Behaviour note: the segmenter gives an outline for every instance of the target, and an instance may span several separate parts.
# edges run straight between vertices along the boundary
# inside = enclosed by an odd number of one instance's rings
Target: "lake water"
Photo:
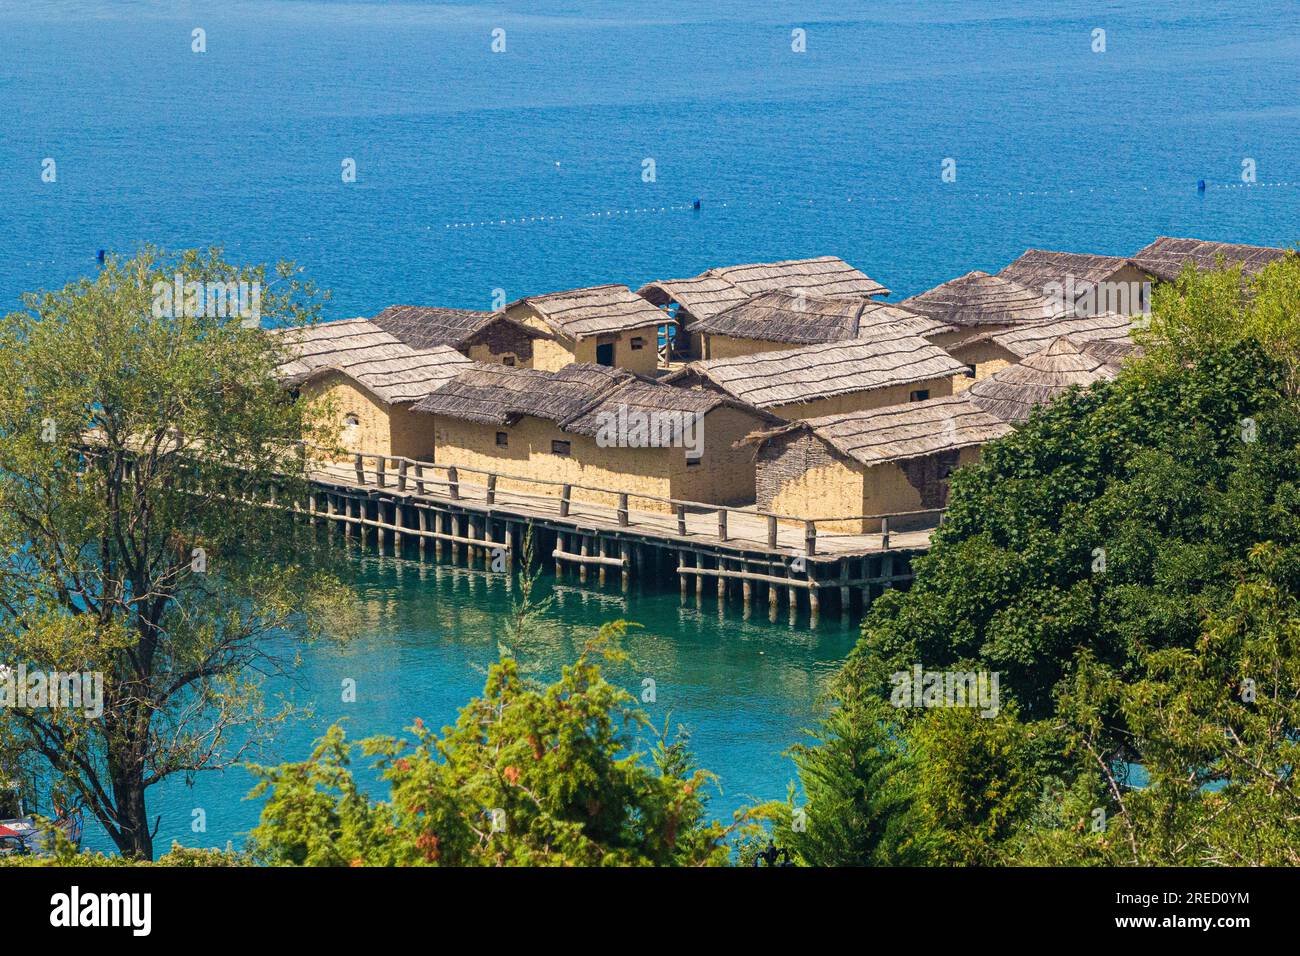
[[[1139,4],[807,0],[798,4],[604,0],[442,4],[234,0],[185,3],[0,0],[0,309],[16,307],[20,292],[93,272],[97,248],[129,251],[144,239],[172,247],[220,244],[237,260],[294,259],[334,294],[329,317],[372,315],[392,302],[490,308],[497,289],[509,298],[582,285],[691,275],[714,265],[826,254],[841,255],[904,297],[972,269],[995,270],[1029,246],[1128,254],[1160,234],[1286,245],[1300,234],[1300,22],[1294,2]],[[852,642],[827,624],[819,634],[679,612],[673,595],[565,607],[566,624],[590,627],[608,613],[625,613],[648,624],[637,645],[668,676],[676,718],[690,724],[705,764],[723,775],[725,810],[746,794],[780,796],[790,771],[779,755],[808,720],[816,683]],[[365,565],[357,586],[375,625],[356,647],[310,656],[301,692],[316,695],[324,719],[342,712],[325,691],[346,668],[395,677],[391,693],[366,697],[350,712],[356,731],[393,731],[415,714],[439,723],[479,687],[497,607],[395,565]],[[209,809],[208,843],[225,841],[254,819],[243,775],[227,774],[161,793],[162,840],[187,832],[190,807]],[[314,732],[310,726],[282,736],[284,756],[300,756]],[[207,53],[190,52],[195,28],[205,31]],[[792,52],[792,30],[805,30],[806,53]],[[956,160],[956,182],[941,181],[943,160]],[[356,182],[342,182],[341,163],[355,161]],[[44,160],[55,160],[56,182],[42,182]],[[1246,159],[1257,169],[1254,185],[1241,182]],[[505,52],[491,51],[496,29],[504,30]],[[1093,52],[1095,30],[1104,30],[1105,52]]]

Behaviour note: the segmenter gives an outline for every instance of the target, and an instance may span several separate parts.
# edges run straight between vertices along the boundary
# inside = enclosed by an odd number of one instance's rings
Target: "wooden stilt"
[[[631,549],[629,544],[625,541],[620,543],[620,556],[623,562],[621,573],[621,589],[622,593],[627,594],[630,587],[630,580],[631,570],[630,566],[631,554]]]
[[[599,564],[598,575],[598,584],[603,587],[607,583],[606,564]],[[602,558],[607,557],[607,546],[603,537],[599,539],[598,554]]]
[[[588,576],[588,567],[586,562],[579,562],[579,579],[580,583],[586,583]],[[588,555],[589,551],[588,537],[585,535],[581,535],[580,554],[583,558]]]
[[[416,512],[418,529],[421,533],[419,537],[418,552],[422,559],[427,555],[427,537],[422,533],[428,531],[428,515],[427,510],[422,506],[416,505]]]

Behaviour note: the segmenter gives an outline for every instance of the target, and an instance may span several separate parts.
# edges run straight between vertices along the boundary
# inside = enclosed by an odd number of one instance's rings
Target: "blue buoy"
[[[697,198],[693,200],[692,208],[695,210],[701,210],[701,199]]]
[[[1198,191],[1202,193],[1206,191],[1206,180],[1202,179],[1198,181],[1197,187]]]

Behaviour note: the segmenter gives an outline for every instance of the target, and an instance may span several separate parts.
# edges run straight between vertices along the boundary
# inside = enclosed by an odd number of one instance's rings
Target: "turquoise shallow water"
[[[142,0],[0,0],[0,309],[16,307],[20,292],[92,272],[97,249],[222,244],[236,259],[295,259],[334,296],[328,316],[372,315],[393,302],[488,308],[497,288],[510,297],[608,281],[633,285],[731,263],[837,253],[904,296],[975,268],[995,270],[1029,246],[1127,254],[1160,233],[1284,245],[1300,235],[1300,22],[1292,2],[1199,5],[1165,0],[1141,4],[809,0],[798,4],[539,0],[460,4],[238,0],[160,4]],[[660,687],[658,710],[689,725],[703,763],[723,776],[718,811],[784,792],[790,769],[780,754],[810,717],[817,684],[851,646],[852,635],[827,622],[819,633],[677,609],[677,595],[579,598],[569,592],[560,608],[569,631],[623,613],[648,625],[633,643]],[[360,565],[356,585],[372,624],[353,647],[311,651],[294,690],[319,716],[279,736],[280,757],[300,757],[321,725],[346,714],[356,733],[394,731],[414,716],[440,723],[480,687],[502,601],[391,560]],[[153,797],[166,841],[222,843],[254,822],[244,773],[169,785]],[[338,681],[360,674],[361,700],[349,709],[338,701]],[[572,632],[546,655],[551,670],[571,654]],[[194,806],[208,811],[208,834],[188,834]],[[1256,161],[1258,185],[1241,187],[1243,159]],[[193,29],[205,29],[208,53],[191,53]],[[957,160],[957,182],[940,181],[943,159]],[[806,30],[807,53],[791,52],[793,28]],[[57,183],[41,182],[43,159],[57,161]],[[492,30],[505,29],[506,53],[491,53]],[[357,182],[341,182],[343,159],[356,160]],[[1106,30],[1106,52],[1092,53],[1093,30]],[[645,159],[655,160],[655,182],[641,179]]]
[[[553,678],[603,622],[622,618],[638,624],[623,645],[633,658],[632,666],[611,673],[610,678],[641,700],[645,678],[654,679],[655,702],[642,704],[656,728],[686,726],[700,764],[721,777],[711,803],[720,820],[753,800],[784,796],[791,772],[782,751],[798,739],[821,689],[856,639],[852,626],[831,618],[810,631],[806,621],[743,620],[735,604],[721,617],[715,598],[681,607],[677,589],[636,588],[625,598],[615,584],[604,589],[546,576],[538,596],[553,595],[555,602],[547,620],[555,626],[524,657],[539,680]],[[376,555],[356,548],[351,566],[362,617],[360,638],[345,645],[321,644],[308,651],[294,681],[273,681],[266,687],[269,699],[284,698],[313,711],[281,729],[259,763],[306,757],[313,739],[333,721],[343,720],[350,736],[400,732],[418,716],[435,728],[453,721],[460,705],[481,691],[487,667],[495,658],[518,588],[507,589],[506,576],[443,563]],[[198,776],[192,788],[177,779],[155,790],[150,808],[162,817],[158,848],[168,847],[173,837],[188,845],[221,845],[256,824],[258,804],[242,800],[254,781],[243,769]],[[190,832],[196,807],[205,811],[208,830],[204,838]],[[356,703],[343,703],[343,680],[356,680]],[[109,849],[105,834],[88,832],[86,845]]]

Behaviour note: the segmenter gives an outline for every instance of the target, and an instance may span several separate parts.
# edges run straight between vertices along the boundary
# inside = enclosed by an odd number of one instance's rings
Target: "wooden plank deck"
[[[706,545],[730,550],[769,553],[787,557],[806,556],[805,530],[799,526],[777,522],[777,548],[769,547],[769,524],[765,516],[726,508],[693,508],[685,513],[686,536],[680,536],[677,514],[628,506],[625,524],[620,521],[619,507],[575,498],[569,500],[566,515],[559,495],[530,494],[494,489],[492,503],[488,504],[488,485],[465,476],[459,480],[456,498],[449,493],[430,493],[446,484],[442,479],[424,478],[425,492],[418,493],[415,478],[407,478],[405,490],[399,490],[396,475],[389,472],[380,486],[376,474],[366,471],[364,483],[358,481],[355,467],[348,464],[323,464],[311,468],[312,481],[356,494],[367,495],[379,494],[444,506],[456,506],[471,511],[505,513],[524,520],[535,519],[574,530],[607,531],[655,539],[671,547],[672,542],[695,547]],[[885,550],[883,534],[855,534],[817,529],[812,560],[831,560],[879,553]],[[924,551],[929,545],[931,530],[890,532],[887,551]],[[720,537],[719,512],[726,512],[727,539]]]

